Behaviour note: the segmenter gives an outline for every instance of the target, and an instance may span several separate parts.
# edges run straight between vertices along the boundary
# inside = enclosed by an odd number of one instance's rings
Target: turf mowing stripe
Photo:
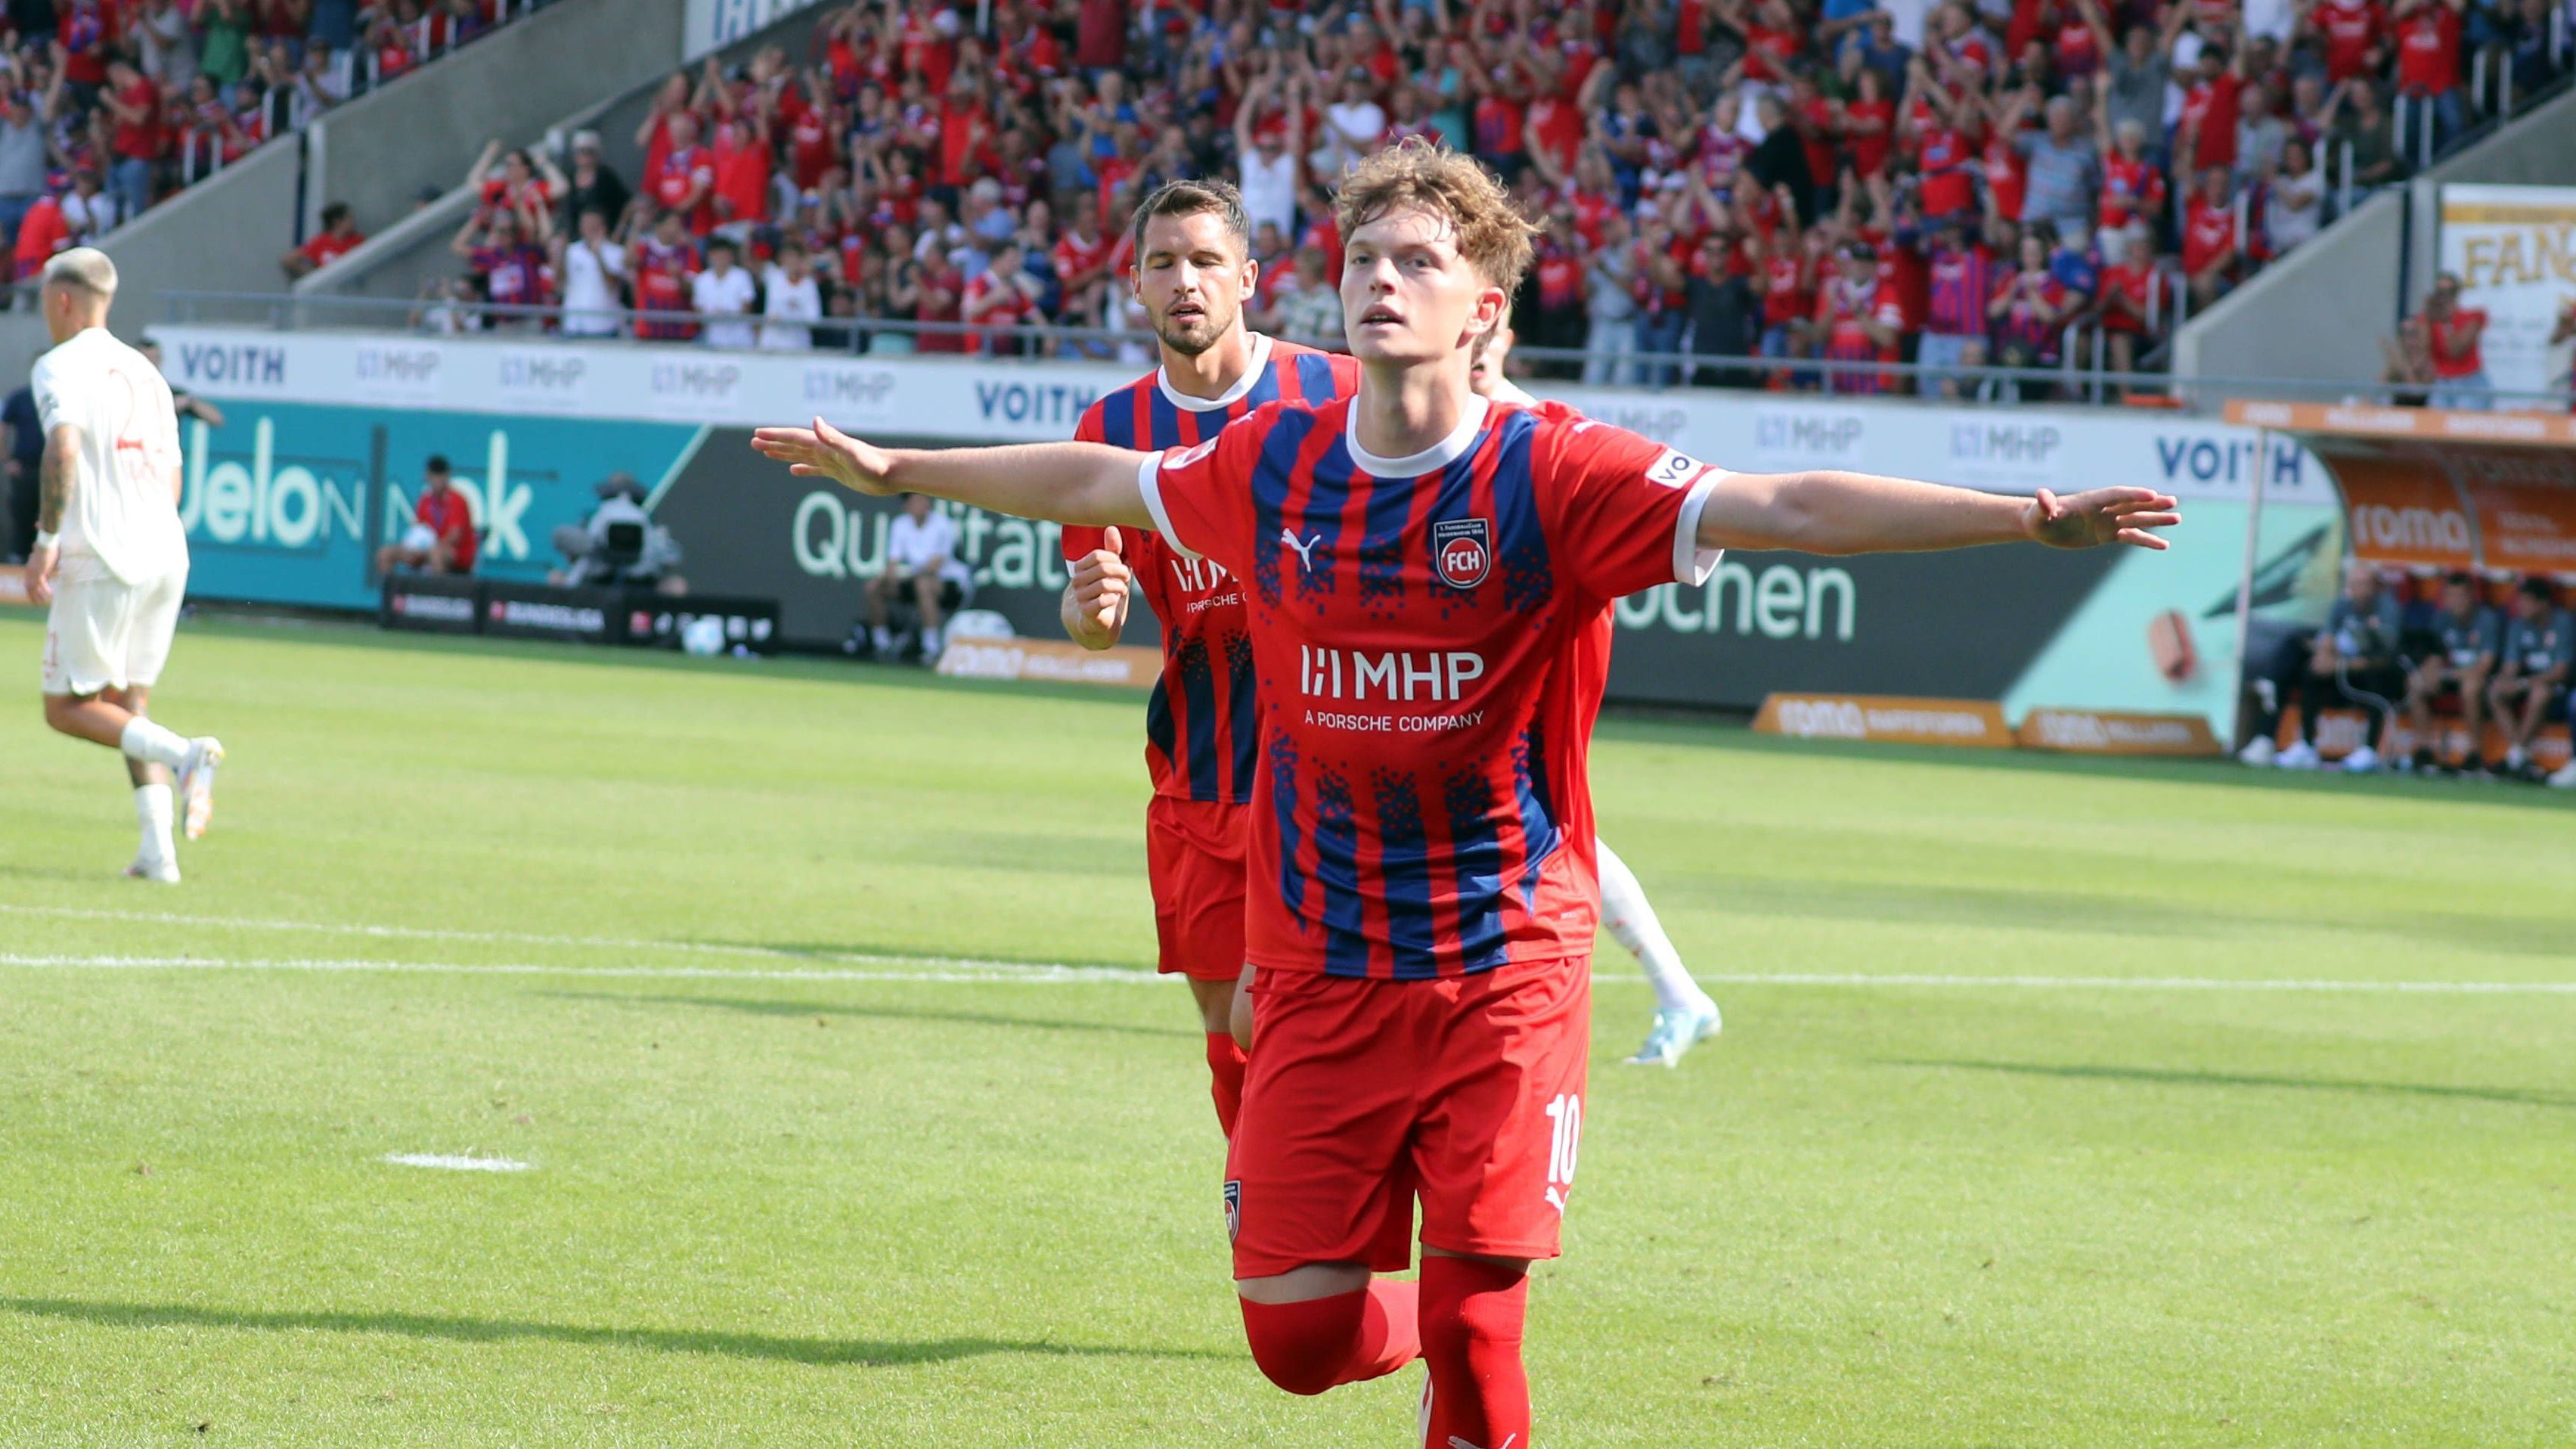
[[[27,969],[122,970],[158,969],[527,976],[546,975],[652,979],[995,984],[1151,983],[1162,977],[1142,969],[1039,964],[969,963],[966,968],[911,970],[737,969],[709,967],[602,966],[532,963],[399,962],[364,958],[285,958],[239,959],[192,956],[0,954],[0,966]],[[1827,973],[1734,973],[1700,975],[1702,983],[1769,986],[2344,993],[2576,996],[2576,982],[2406,981],[2144,977]],[[1644,976],[1595,973],[1595,984],[1643,985]]]

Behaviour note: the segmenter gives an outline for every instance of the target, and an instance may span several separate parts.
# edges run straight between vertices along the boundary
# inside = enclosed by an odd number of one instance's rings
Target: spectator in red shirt
[[[2377,71],[2385,60],[2384,43],[2387,21],[2385,8],[2376,0],[2312,0],[2305,18],[2306,30],[2321,42],[2327,83],[2333,84]]]
[[[1925,368],[1921,390],[1945,397],[1958,397],[1958,369],[1983,366],[1987,358],[1988,306],[1996,287],[1995,262],[1966,216],[1953,216],[1939,223],[1928,262],[1928,306],[1916,361]]]
[[[2054,366],[2060,359],[2062,328],[2080,303],[2051,273],[2048,244],[2037,232],[2026,232],[2020,239],[2017,266],[1998,277],[1986,310],[1997,360],[2006,367],[2031,368]]]
[[[965,339],[967,352],[1014,356],[1026,349],[1019,339],[1005,335],[1010,329],[1045,320],[1037,305],[1044,291],[1038,280],[1024,271],[1025,253],[1016,240],[1003,243],[984,270],[965,283],[961,300],[961,319],[978,328]]]
[[[699,128],[695,113],[683,111],[668,115],[663,125],[670,144],[657,166],[646,173],[646,194],[658,210],[680,214],[691,236],[701,238],[711,232],[717,220],[712,202],[716,180],[715,162],[709,152],[698,144]]]
[[[106,72],[109,88],[100,99],[115,121],[112,151],[115,158],[108,177],[117,194],[122,216],[137,216],[151,204],[154,168],[162,153],[164,140],[159,89],[132,65],[120,59],[109,62]]]
[[[15,280],[25,281],[39,274],[53,255],[71,245],[71,233],[56,195],[49,193],[39,197],[29,208],[18,227],[14,243],[13,274]]]
[[[2244,60],[2243,52],[2211,39],[2203,44],[2198,61],[2198,71],[2184,95],[2182,113],[2176,128],[2175,155],[2176,168],[2196,172],[2212,167],[2232,168],[2237,160],[2238,127]]]
[[[1881,276],[1877,250],[1870,242],[1856,241],[1843,246],[1839,273],[1822,286],[1817,303],[1816,324],[1822,336],[1822,354],[1827,361],[1897,363],[1906,320],[1901,300],[1894,287]],[[1881,372],[1848,371],[1827,373],[1830,391],[1874,395],[1895,390],[1892,375]]]
[[[2461,15],[2467,0],[2398,0],[2390,15],[2398,49],[2398,92],[2401,97],[2432,99],[2441,139],[2457,135],[2465,126],[2466,114],[2461,82]]]
[[[746,245],[754,229],[768,222],[772,155],[769,131],[755,113],[747,112],[718,122],[711,151],[714,178],[710,202],[715,215],[714,230]]]
[[[289,280],[300,278],[332,262],[364,242],[365,237],[357,231],[351,209],[346,202],[331,202],[324,207],[322,213],[323,230],[312,237],[302,246],[288,252],[280,261]]]
[[[2100,273],[2099,323],[2106,338],[2110,370],[2125,373],[2135,371],[2141,341],[2153,338],[2170,324],[2171,308],[2163,294],[2165,281],[2155,249],[2153,228],[2143,217],[2117,229],[2105,228],[2100,235],[2106,263]]]
[[[478,537],[470,503],[453,485],[449,461],[442,455],[432,454],[424,463],[422,492],[416,505],[414,521],[400,542],[384,546],[377,554],[376,571],[380,577],[404,569],[443,574],[470,574],[477,557]]]
[[[2457,273],[2439,273],[2417,317],[2409,324],[2419,330],[2435,381],[2426,405],[2438,409],[2484,410],[2491,405],[2491,385],[2483,366],[2481,343],[2489,315],[2483,310],[2459,306],[2463,283]]]
[[[2213,165],[2201,173],[2201,185],[2187,203],[2183,230],[2182,263],[2195,309],[2205,309],[2235,284],[2243,252],[2237,212],[2230,190],[2229,171]]]
[[[643,340],[686,341],[698,335],[694,323],[648,319],[648,313],[685,313],[691,310],[692,282],[699,264],[681,212],[665,210],[659,214],[650,232],[631,243],[624,271],[632,281],[636,312],[634,335]]]

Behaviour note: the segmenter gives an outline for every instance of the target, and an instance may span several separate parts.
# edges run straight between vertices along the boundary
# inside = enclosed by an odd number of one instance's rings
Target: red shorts
[[[1147,827],[1148,866],[1158,934],[1158,971],[1199,980],[1232,982],[1239,979],[1244,965],[1246,870],[1249,806],[1218,802],[1202,802],[1156,795],[1149,804]]]
[[[1519,963],[1465,978],[1395,981],[1260,969],[1254,980],[1255,1045],[1229,1158],[1225,1194],[1237,1278],[1273,1276],[1310,1263],[1366,1262],[1376,1271],[1396,1271],[1409,1263],[1413,1197],[1420,1196],[1422,1244],[1456,1253],[1519,1258],[1554,1258],[1577,1155],[1589,1036],[1589,961]]]

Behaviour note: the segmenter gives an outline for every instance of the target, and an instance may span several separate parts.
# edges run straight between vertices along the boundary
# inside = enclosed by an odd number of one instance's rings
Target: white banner
[[[821,0],[687,0],[684,15],[683,60],[694,62],[706,54],[739,41],[787,15],[815,6]]]
[[[801,423],[818,414],[858,434],[978,443],[1066,439],[1092,400],[1137,378],[1133,366],[989,359],[721,352],[691,345],[448,338],[168,325],[155,329],[173,383],[221,399],[736,426]],[[2259,470],[2270,502],[2332,504],[2336,496],[2324,469],[2296,443],[2246,427],[2159,411],[2068,407],[1993,408],[1682,389],[1654,392],[1568,387],[1549,391],[1592,415],[1723,466],[1750,472],[1844,467],[2021,494],[2043,486],[2069,491],[2115,483],[2162,488],[2186,499],[2245,500]]]
[[[2496,389],[2513,392],[2562,391],[2569,386],[2571,345],[2547,342],[2563,309],[2576,301],[2576,187],[2451,184],[2441,187],[2440,266],[2463,279],[2462,305],[2489,314],[2481,349],[2488,380]],[[2527,400],[2508,406],[2536,406]]]

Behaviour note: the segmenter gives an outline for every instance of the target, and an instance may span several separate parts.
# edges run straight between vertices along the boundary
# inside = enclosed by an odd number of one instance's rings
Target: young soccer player
[[[1092,649],[1116,644],[1134,596],[1141,594],[1162,626],[1163,670],[1147,703],[1148,768],[1154,792],[1147,814],[1147,844],[1161,971],[1186,978],[1202,1019],[1217,1118],[1232,1135],[1247,1065],[1248,1003],[1237,1028],[1239,986],[1249,976],[1244,949],[1245,855],[1258,749],[1252,652],[1240,582],[1210,559],[1181,557],[1149,530],[1067,527],[1062,548],[1072,566],[1060,612],[1069,637]],[[1100,398],[1080,417],[1076,439],[1148,450],[1194,445],[1263,404],[1280,400],[1320,403],[1345,395],[1357,384],[1357,361],[1250,332],[1241,311],[1259,275],[1240,195],[1225,182],[1188,180],[1165,183],[1137,207],[1131,226],[1130,288],[1159,340],[1159,370]]]
[[[1468,387],[1474,344],[1500,324],[1531,252],[1528,231],[1499,185],[1472,161],[1412,139],[1354,167],[1335,206],[1347,252],[1340,290],[1362,381],[1353,398],[1318,406],[1274,402],[1202,444],[1158,455],[1079,442],[945,451],[882,450],[828,426],[758,429],[753,446],[796,471],[876,494],[909,489],[1065,523],[1154,528],[1182,558],[1211,557],[1244,582],[1263,726],[1246,921],[1257,1038],[1224,1184],[1238,1294],[1255,1362],[1280,1387],[1308,1394],[1427,1361],[1427,1444],[1438,1449],[1524,1449],[1532,1417],[1520,1350],[1530,1261],[1554,1255],[1579,1150],[1597,884],[1585,750],[1602,688],[1598,618],[1617,597],[1670,580],[1704,582],[1727,546],[1848,554],[2010,542],[2163,547],[2155,531],[2180,521],[2170,496],[2123,487],[2024,499],[1843,472],[1730,474],[1616,428],[1485,401]],[[1388,1224],[1420,1203],[1420,1282],[1371,1281]]]
[[[1641,965],[1657,998],[1647,1040],[1627,1063],[1672,1068],[1698,1042],[1718,1034],[1723,1025],[1719,1008],[1685,968],[1636,876],[1603,840],[1595,839],[1603,925]],[[1498,326],[1474,357],[1470,371],[1470,387],[1485,399],[1526,407],[1560,421],[1578,421],[1581,414],[1559,403],[1542,403],[1507,377],[1504,368],[1516,335],[1508,323]],[[1606,610],[1597,625],[1605,658],[1616,625]]]
[[[43,717],[58,732],[122,751],[133,788],[142,841],[126,876],[170,884],[180,880],[173,837],[173,770],[188,839],[200,837],[212,815],[212,782],[224,748],[212,737],[186,739],[146,717],[149,694],[170,649],[188,568],[187,547],[177,511],[182,459],[172,395],[155,366],[104,328],[118,279],[111,259],[95,249],[79,248],[54,256],[43,271],[42,308],[55,346],[36,362],[30,383],[44,433],[38,529],[25,569],[31,602],[50,606],[42,668]]]

